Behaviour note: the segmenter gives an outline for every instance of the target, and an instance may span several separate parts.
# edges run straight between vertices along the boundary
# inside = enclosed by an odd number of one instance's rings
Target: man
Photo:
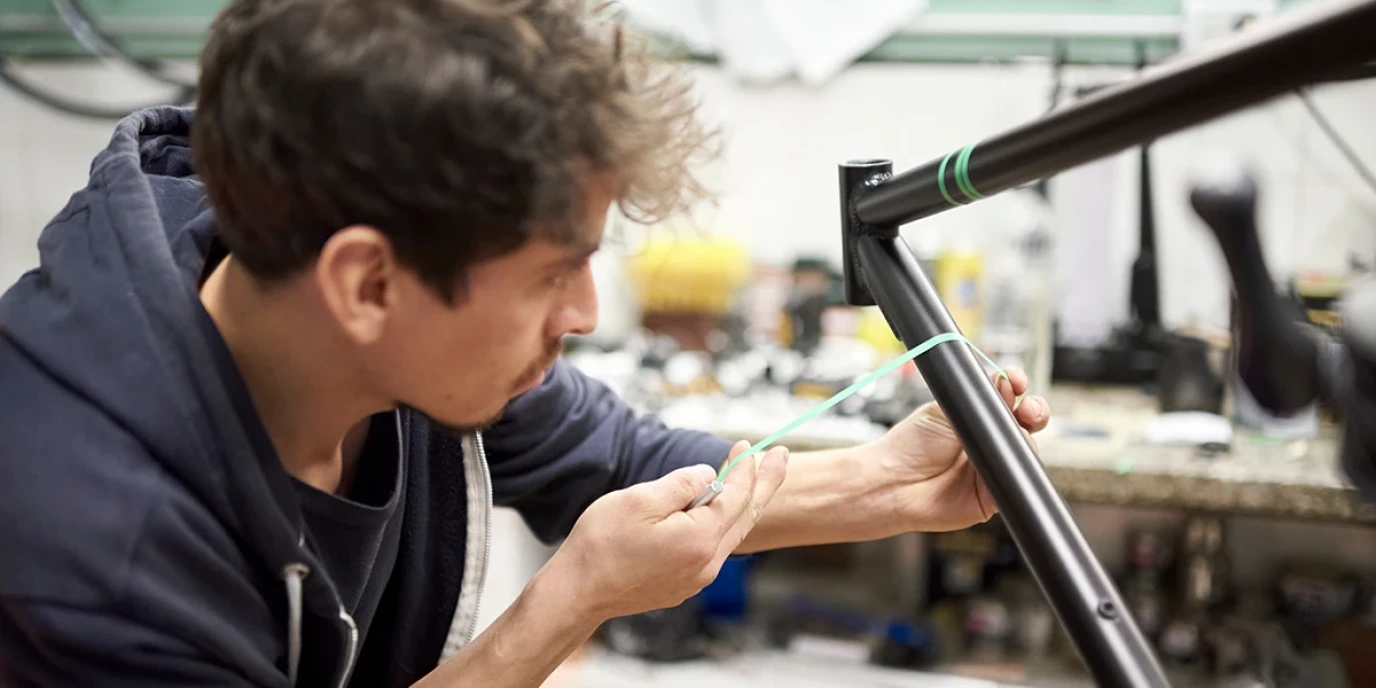
[[[993,505],[938,408],[928,405],[872,446],[791,457],[781,448],[737,467],[713,504],[687,509],[736,445],[636,416],[607,389],[557,361],[561,338],[593,329],[597,302],[587,264],[612,204],[648,222],[680,209],[701,195],[689,166],[713,141],[697,123],[685,83],[630,53],[617,29],[583,13],[581,0],[508,3],[461,0],[235,0],[214,21],[203,52],[197,111],[153,109],[126,118],[91,166],[89,185],[73,196],[40,238],[42,263],[0,298],[0,682],[7,686],[536,686],[605,619],[676,604],[705,586],[731,552],[961,528],[991,517]],[[492,504],[515,506],[541,538],[563,544],[508,611],[474,639]],[[1046,424],[1046,403],[1029,396],[1015,414],[1030,431]],[[1027,384],[1016,370],[1001,389],[1010,406]]]

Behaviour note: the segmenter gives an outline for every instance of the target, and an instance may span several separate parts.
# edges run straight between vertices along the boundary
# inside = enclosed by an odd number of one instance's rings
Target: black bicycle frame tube
[[[1070,168],[1263,101],[1376,59],[1376,0],[1322,1],[1290,10],[1293,15],[1250,29],[1213,49],[1185,55],[1142,72],[1140,76],[1081,99],[1036,120],[948,154],[884,181],[858,199],[854,210],[860,220],[872,226],[896,226],[1047,177]]]
[[[1161,688],[1169,685],[1147,641],[1132,618],[1108,575],[1104,572],[1011,413],[969,347],[961,341],[940,344],[916,361],[927,385],[947,415],[979,474],[984,480],[1028,566],[1098,685],[1116,688]],[[872,159],[841,165],[840,180],[848,300],[877,303],[897,335],[909,349],[939,334],[960,331],[895,228],[873,228],[857,222],[849,210],[873,183],[886,177],[892,163]]]
[[[899,338],[909,347],[958,329],[936,291],[898,234],[898,226],[1027,183],[1256,103],[1376,59],[1376,0],[1342,0],[1300,8],[1286,20],[1252,30],[1214,49],[1186,56],[1144,72],[1132,82],[1109,88],[1033,121],[894,177],[890,160],[853,161],[840,166],[840,192],[846,301],[853,305],[878,305]],[[946,342],[916,362],[987,486],[1023,557],[1099,686],[1156,688],[1170,685],[1157,659],[1051,483],[1028,441],[970,350],[962,342]]]

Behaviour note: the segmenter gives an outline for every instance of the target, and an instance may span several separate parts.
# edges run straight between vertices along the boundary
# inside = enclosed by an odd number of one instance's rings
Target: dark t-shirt
[[[355,619],[361,631],[368,628],[395,564],[402,520],[398,516],[405,498],[405,455],[401,447],[399,418],[395,412],[372,417],[366,442],[360,456],[352,493],[348,495],[329,494],[299,481],[294,481],[306,521],[308,546],[323,562],[346,608]]]

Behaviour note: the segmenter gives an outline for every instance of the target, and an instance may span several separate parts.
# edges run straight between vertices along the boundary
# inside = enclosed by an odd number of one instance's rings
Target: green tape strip
[[[953,206],[961,205],[947,190],[945,182],[945,171],[948,162],[955,151],[952,151],[945,156],[939,165],[938,176],[938,183],[939,189],[944,198]]]
[[[1000,367],[964,337],[956,333],[942,333],[931,338],[892,360],[811,409],[781,429],[763,439],[744,451],[723,467],[718,475],[718,480],[722,480],[736,464],[768,447],[786,435],[819,416],[833,406],[901,366],[943,343],[957,341],[965,343],[1002,377],[1007,377]]]
[[[965,195],[972,200],[976,200],[984,198],[975,188],[969,178],[968,169],[969,159],[976,144],[970,144],[961,151],[957,159],[955,171],[957,184]]]
[[[1129,455],[1120,457],[1115,466],[1115,473],[1118,475],[1126,475],[1131,472],[1135,463],[1134,457]]]

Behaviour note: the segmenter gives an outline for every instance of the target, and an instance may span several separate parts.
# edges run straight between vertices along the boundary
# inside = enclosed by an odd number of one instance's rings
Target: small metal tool
[[[713,480],[685,510],[691,510],[698,507],[708,505],[719,495],[724,491],[724,484],[719,480]]]

